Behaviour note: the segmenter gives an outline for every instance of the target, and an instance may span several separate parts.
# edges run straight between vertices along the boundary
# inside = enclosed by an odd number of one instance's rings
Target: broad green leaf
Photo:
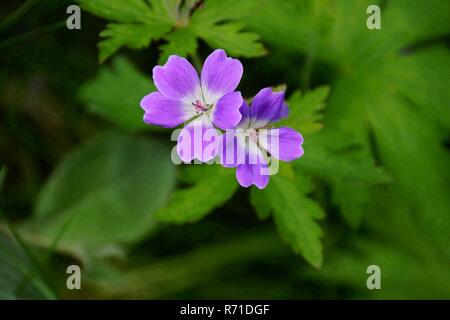
[[[177,190],[172,193],[168,204],[156,213],[156,217],[161,221],[173,223],[179,223],[194,222],[202,218],[216,208],[222,205],[229,199],[230,199],[238,187],[238,183],[236,182],[234,170],[227,169],[214,164],[212,165],[191,165],[187,170],[192,171],[187,174],[185,180],[190,182],[188,186]]]
[[[323,125],[320,122],[324,116],[321,112],[325,106],[325,101],[329,93],[329,86],[323,86],[307,92],[303,95],[299,91],[295,91],[290,97],[288,101],[289,111],[289,116],[280,123],[280,125],[293,128],[305,135],[311,134],[321,129]]]
[[[96,77],[83,85],[79,92],[79,96],[81,100],[87,107],[90,112],[97,114],[125,128],[135,130],[149,128],[142,120],[144,112],[140,106],[140,101],[143,97],[151,92],[156,90],[151,80],[135,68],[129,61],[122,57],[118,57],[113,62],[112,68],[104,66]]]
[[[322,244],[320,239],[322,236],[322,231],[316,220],[324,218],[324,213],[317,203],[312,200],[300,191],[294,180],[292,180],[280,175],[272,176],[268,187],[262,191],[270,204],[273,211],[274,219],[281,237],[290,244],[294,251],[302,255],[309,263],[317,268],[321,267],[323,258],[322,253]]]
[[[166,202],[174,183],[175,171],[170,159],[170,149],[158,140],[111,132],[100,135],[67,155],[55,170],[42,190],[38,199],[35,210],[33,230],[47,238],[54,239],[64,227],[64,232],[61,239],[68,244],[77,245],[101,245],[115,242],[132,241],[153,228],[155,224],[152,213],[162,207]]]

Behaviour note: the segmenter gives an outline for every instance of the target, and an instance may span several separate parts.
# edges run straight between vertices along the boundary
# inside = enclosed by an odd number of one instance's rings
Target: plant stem
[[[40,1],[38,0],[29,0],[24,3],[15,11],[11,14],[5,19],[1,22],[0,23],[0,34],[15,23],[33,7]]]
[[[19,246],[25,254],[28,259],[33,267],[34,271],[27,278],[27,275],[24,275],[25,279],[28,278],[31,282],[33,279],[33,274],[35,271],[37,275],[39,275],[42,285],[35,286],[40,290],[43,295],[49,299],[53,300],[57,298],[55,291],[48,285],[49,282],[47,281],[46,276],[41,267],[38,261],[34,255],[20,235],[12,224],[10,223],[8,218],[0,207],[0,217],[2,217],[7,227]],[[6,169],[3,167],[0,172],[0,192],[6,177]],[[19,287],[19,291],[23,290]]]
[[[65,26],[65,21],[62,21],[45,27],[18,35],[7,39],[0,42],[0,49],[2,49],[6,47],[33,37],[39,34],[55,30],[60,28],[61,27]]]

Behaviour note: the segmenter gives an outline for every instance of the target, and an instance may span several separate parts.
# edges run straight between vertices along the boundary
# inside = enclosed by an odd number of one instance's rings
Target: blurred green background
[[[54,0],[17,0],[0,3],[0,164],[3,168],[0,201],[0,299],[109,299],[241,298],[270,299],[380,299],[450,299],[450,188],[449,181],[450,77],[450,2],[445,0],[333,0],[209,0],[81,0],[81,30],[66,29],[67,7],[76,1]],[[305,136],[305,155],[294,163],[284,164],[265,190],[239,188],[233,170],[214,166],[174,166],[169,158],[174,144],[170,139],[171,131],[143,124],[139,100],[154,89],[150,73],[155,64],[163,64],[171,53],[187,57],[198,67],[204,59],[216,47],[243,61],[244,76],[239,88],[248,99],[265,86],[285,86],[291,115],[283,123],[300,131]],[[82,266],[82,290],[66,289],[66,268],[73,263]],[[373,3],[381,7],[381,30],[368,30],[366,8]],[[381,267],[381,290],[369,290],[366,286],[368,265]]]

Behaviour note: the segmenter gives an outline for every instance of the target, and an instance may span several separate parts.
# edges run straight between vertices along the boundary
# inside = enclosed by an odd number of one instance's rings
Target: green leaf
[[[113,0],[109,1],[103,0],[97,1],[79,0],[84,10],[101,17],[116,22],[107,26],[107,28],[99,34],[107,38],[99,43],[100,53],[99,58],[101,63],[124,46],[136,49],[147,47],[152,41],[164,38],[168,43],[161,46],[162,54],[159,61],[165,61],[169,55],[174,54],[184,56],[195,51],[197,47],[197,37],[204,39],[212,48],[223,48],[233,55],[238,55],[246,57],[262,56],[266,51],[260,42],[257,34],[249,32],[241,32],[245,24],[237,21],[251,12],[251,8],[257,5],[257,1],[238,1],[234,0],[218,1],[207,1],[197,8],[195,8],[196,1],[150,0],[146,3],[142,0],[125,1]]]
[[[46,293],[48,289],[47,285],[39,277],[28,279],[28,276],[34,271],[32,264],[23,253],[18,245],[0,233],[0,299],[4,300],[23,299],[43,299],[47,298]]]
[[[118,23],[108,24],[107,28],[100,33],[101,37],[107,38],[99,43],[100,52],[99,57],[100,62],[104,62],[109,57],[122,47],[125,46],[135,49],[140,49],[149,45],[152,40],[157,40],[170,30],[173,25],[172,17],[160,1],[152,1],[155,6],[154,8],[150,7],[145,1],[141,0],[124,1],[118,0],[100,0],[96,1],[84,0],[79,0],[83,9],[91,13],[109,20],[115,21]]]
[[[97,114],[125,128],[135,130],[149,128],[142,120],[144,113],[139,104],[141,99],[150,92],[156,90],[151,80],[140,72],[126,59],[122,57],[118,57],[113,62],[112,68],[104,66],[96,77],[83,85],[79,92],[79,96],[81,100],[87,107],[90,112]]]
[[[290,97],[288,101],[289,111],[289,117],[280,122],[280,125],[293,128],[305,135],[314,133],[321,129],[323,125],[319,122],[323,119],[323,115],[321,112],[325,106],[325,101],[329,93],[329,86],[323,86],[307,92],[303,96],[300,91],[295,91]]]
[[[250,202],[257,214],[259,219],[264,220],[270,217],[271,211],[271,207],[266,198],[262,192],[256,189],[252,188],[250,191]]]
[[[386,193],[399,193],[398,197],[405,200],[403,209],[415,215],[419,224],[428,225],[440,248],[449,240],[450,220],[446,214],[449,193],[444,181],[448,178],[448,153],[442,147],[442,141],[447,138],[441,128],[449,128],[448,91],[446,87],[449,77],[447,72],[450,56],[447,49],[437,47],[437,38],[449,31],[449,21],[442,12],[448,12],[449,2],[420,0],[414,2],[402,0],[383,3],[382,16],[382,29],[377,32],[364,27],[367,16],[363,14],[369,4],[381,3],[367,0],[355,1],[321,1],[283,2],[268,0],[266,6],[261,6],[259,14],[248,17],[248,25],[276,49],[303,54],[312,53],[311,60],[317,65],[326,62],[327,68],[335,70],[324,123],[328,131],[344,132],[356,142],[361,151],[346,160],[345,171],[351,172],[349,165],[356,161],[366,163],[361,168],[373,166],[374,162],[383,167],[394,182],[385,188]],[[357,223],[375,200],[371,195],[373,190],[338,178],[332,184],[333,197],[345,211],[344,216]],[[365,178],[368,182],[376,177],[371,169]],[[309,153],[306,140],[304,161]],[[294,25],[284,21],[299,21]],[[271,24],[263,23],[270,18]]]
[[[251,0],[246,1],[236,0],[223,0],[219,1],[215,0],[206,0],[200,8],[194,12],[192,20],[195,22],[202,21],[208,24],[213,24],[223,22],[229,20],[234,20],[243,18],[252,15],[252,11],[259,5],[259,1]]]
[[[160,38],[165,33],[169,30],[169,26],[155,23],[148,23],[144,25],[126,24],[108,24],[106,29],[101,32],[99,36],[107,38],[99,43],[99,50],[100,48],[99,58],[100,62],[104,62],[109,57],[122,47],[127,46],[134,49],[141,49],[149,45],[151,40]]]
[[[240,19],[250,14],[253,8],[258,5],[258,1],[248,1],[226,0],[224,1],[206,1],[202,7],[195,11],[189,24],[196,36],[204,40],[213,48],[223,48],[231,55],[247,57],[257,57],[265,54],[266,50],[259,41],[259,36],[255,33],[243,31],[245,24]]]
[[[179,0],[149,0],[147,1],[151,4],[152,10],[153,14],[154,12],[154,17],[157,18],[170,22],[176,22],[177,17],[177,13]]]
[[[175,175],[174,167],[170,161],[170,149],[157,140],[111,132],[101,135],[70,153],[57,167],[40,193],[36,206],[32,227],[34,231],[50,239],[54,239],[64,227],[62,242],[73,245],[101,245],[114,242],[132,241],[152,229],[156,223],[151,214],[164,205],[173,187]]]
[[[245,24],[238,22],[229,23],[218,25],[208,25],[203,23],[197,24],[193,24],[194,31],[198,37],[204,39],[212,48],[223,48],[230,54],[235,56],[252,57],[260,56],[266,54],[266,50],[259,41],[259,37],[256,33],[246,32],[241,32]]]
[[[324,130],[321,133],[307,137],[303,145],[305,153],[294,165],[300,169],[330,181],[338,180],[347,182],[359,187],[367,186],[368,187],[384,183],[390,182],[390,178],[382,168],[376,166],[372,158],[365,153],[362,146],[347,135],[336,131]]]
[[[189,222],[194,222],[199,220],[216,208],[222,205],[229,199],[230,199],[238,187],[235,177],[234,170],[227,169],[217,165],[192,165],[184,170],[191,171],[185,174],[181,174],[187,176],[184,181],[189,182],[189,187],[179,189],[172,193],[169,203],[163,208],[156,213],[156,217],[161,221],[179,224]]]
[[[294,180],[289,179],[281,175],[276,175],[271,177],[271,181],[266,189],[262,191],[270,204],[273,211],[274,219],[281,237],[290,244],[294,251],[300,254],[312,265],[317,268],[321,267],[323,258],[322,253],[322,244],[320,239],[322,236],[322,231],[316,220],[324,218],[324,213],[317,203],[310,199],[299,189]]]
[[[127,0],[126,2],[121,0],[78,0],[83,10],[84,10],[103,18],[119,22],[140,22],[145,23],[154,18],[151,8],[148,6],[144,0]]]
[[[160,46],[159,48],[162,52],[159,59],[159,64],[164,64],[170,55],[177,55],[185,57],[196,52],[197,46],[197,40],[195,35],[190,28],[178,28],[173,32],[165,36],[164,38],[168,43]]]

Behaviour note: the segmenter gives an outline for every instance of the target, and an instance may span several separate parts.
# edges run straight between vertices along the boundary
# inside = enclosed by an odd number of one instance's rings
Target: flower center
[[[209,104],[206,104],[199,100],[194,101],[196,102],[192,102],[193,107],[194,106],[197,113],[202,113],[208,111],[208,109],[213,105]]]
[[[247,128],[246,132],[250,139],[255,143],[259,142],[258,141],[258,134],[256,130],[252,128],[248,129]]]

